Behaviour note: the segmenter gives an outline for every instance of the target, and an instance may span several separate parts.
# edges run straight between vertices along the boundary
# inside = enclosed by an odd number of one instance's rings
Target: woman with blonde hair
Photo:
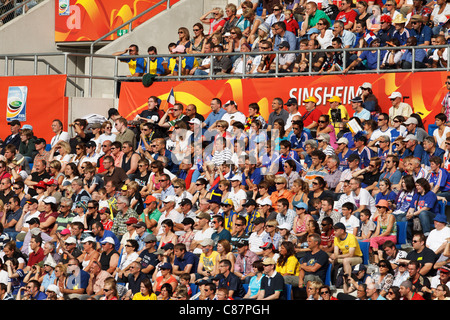
[[[215,7],[200,17],[200,21],[205,24],[209,24],[210,25],[210,29],[209,30],[208,35],[211,35],[216,32],[221,33],[221,31],[226,22],[224,18],[224,10],[218,7]],[[209,14],[213,15],[213,17],[208,17]]]
[[[190,35],[189,30],[185,27],[181,27],[178,29],[178,33],[179,39],[176,43],[178,45],[183,45],[186,49],[190,48],[191,43],[190,40]]]
[[[61,164],[61,171],[64,171],[65,167],[71,160],[73,156],[71,153],[71,147],[69,143],[65,141],[61,140],[56,143],[54,147],[50,150],[49,161],[50,162],[54,160],[58,160]],[[55,156],[56,151],[60,152],[59,153],[59,154]]]

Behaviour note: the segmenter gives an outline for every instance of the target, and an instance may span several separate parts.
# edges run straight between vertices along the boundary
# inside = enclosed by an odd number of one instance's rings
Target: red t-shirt
[[[40,248],[39,248],[37,253],[36,254],[33,250],[29,255],[29,257],[28,261],[27,266],[31,266],[30,267],[37,263],[38,263],[44,259],[45,257],[42,247]]]
[[[341,11],[338,15],[337,14],[336,20],[339,20],[343,22],[345,27],[349,22],[351,22],[355,23],[355,18],[356,20],[357,15],[356,11],[352,9],[348,12]]]
[[[314,122],[318,123],[318,121],[322,113],[318,108],[315,108],[313,111],[309,112],[307,111],[303,117],[303,122],[305,128]]]

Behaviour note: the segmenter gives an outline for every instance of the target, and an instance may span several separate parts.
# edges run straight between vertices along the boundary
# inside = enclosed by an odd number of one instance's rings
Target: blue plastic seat
[[[397,242],[396,246],[397,248],[401,248],[401,245],[407,243],[407,222],[405,221],[398,221],[397,223],[396,221],[397,227]]]
[[[292,300],[292,296],[291,292],[292,290],[292,285],[287,284],[286,283],[284,288],[285,290],[285,294],[286,300]]]
[[[331,275],[333,264],[329,263],[328,266],[326,274],[325,282],[325,286],[326,285],[330,286],[331,284]]]
[[[368,242],[358,241],[359,243],[360,248],[363,254],[363,263],[364,265],[368,265],[369,263],[369,251],[370,243]]]

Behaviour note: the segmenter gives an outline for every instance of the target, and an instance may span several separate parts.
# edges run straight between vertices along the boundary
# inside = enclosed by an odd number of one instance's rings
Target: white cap
[[[363,88],[367,88],[372,89],[372,84],[368,82],[363,83],[360,87]]]
[[[270,206],[272,205],[272,201],[267,197],[263,199],[257,199],[257,201],[256,202],[261,205],[270,205]]]
[[[74,244],[77,242],[75,238],[71,236],[72,237],[68,237],[65,241],[65,243]]]
[[[407,126],[405,125],[413,124],[418,125],[418,121],[417,119],[413,117],[409,117],[403,124],[403,125]]]
[[[49,284],[46,291],[55,292],[58,297],[62,297],[63,296],[60,291],[58,286],[54,284],[50,284],[50,286]]]
[[[56,198],[52,196],[49,196],[47,197],[42,201],[47,204],[50,203],[56,204],[57,203]]]
[[[342,137],[335,143],[340,144],[347,144],[348,146],[349,142],[348,139],[344,137]]]
[[[412,140],[417,141],[417,139],[413,134],[409,134],[404,138],[403,142],[406,142]]]
[[[106,237],[102,242],[101,240],[101,244],[104,244],[109,243],[114,245],[115,243],[114,239],[111,237]]]
[[[175,202],[176,201],[175,196],[171,195],[169,195],[162,201],[165,203],[171,202]]]
[[[402,98],[402,94],[399,92],[392,92],[390,96],[388,97],[389,99]]]
[[[90,236],[87,237],[80,242],[85,243],[90,241],[93,242],[96,242],[96,239],[94,237]]]
[[[196,118],[194,118],[190,120],[189,123],[191,124],[195,124],[200,125],[201,123],[200,119]]]
[[[239,174],[234,175],[232,178],[228,179],[231,181],[238,181],[242,182],[242,176]]]
[[[277,227],[279,228],[277,229],[285,229],[289,231],[291,231],[291,229],[292,229],[290,224],[288,223],[283,223]]]

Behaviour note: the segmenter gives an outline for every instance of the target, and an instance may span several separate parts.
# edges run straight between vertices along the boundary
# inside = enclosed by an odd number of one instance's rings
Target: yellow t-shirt
[[[157,297],[155,293],[153,293],[150,295],[144,296],[140,293],[142,292],[137,292],[133,297],[132,301],[133,300],[157,300]]]
[[[300,268],[300,264],[297,258],[293,255],[288,258],[288,259],[286,263],[282,266],[276,265],[276,272],[280,273],[282,275],[286,274],[298,276]]]
[[[202,254],[200,255],[199,262],[203,263],[203,267],[205,271],[213,272],[214,271],[217,257],[220,254],[216,251],[213,251],[211,255],[207,257],[206,256],[202,251]]]
[[[335,133],[338,134],[339,132],[339,125],[342,121],[343,120],[349,120],[349,115],[347,110],[345,106],[341,105],[340,105],[335,109],[330,108],[328,112],[328,114],[330,118],[330,122],[333,126],[335,129]],[[335,122],[336,118],[341,120],[340,121],[336,121]]]
[[[355,251],[354,255],[359,257],[363,256],[362,252],[359,246],[358,240],[356,238],[353,234],[347,233],[347,234],[346,238],[342,240],[338,237],[334,237],[334,244],[336,247],[337,245],[343,255],[349,253],[350,248],[356,248]]]

